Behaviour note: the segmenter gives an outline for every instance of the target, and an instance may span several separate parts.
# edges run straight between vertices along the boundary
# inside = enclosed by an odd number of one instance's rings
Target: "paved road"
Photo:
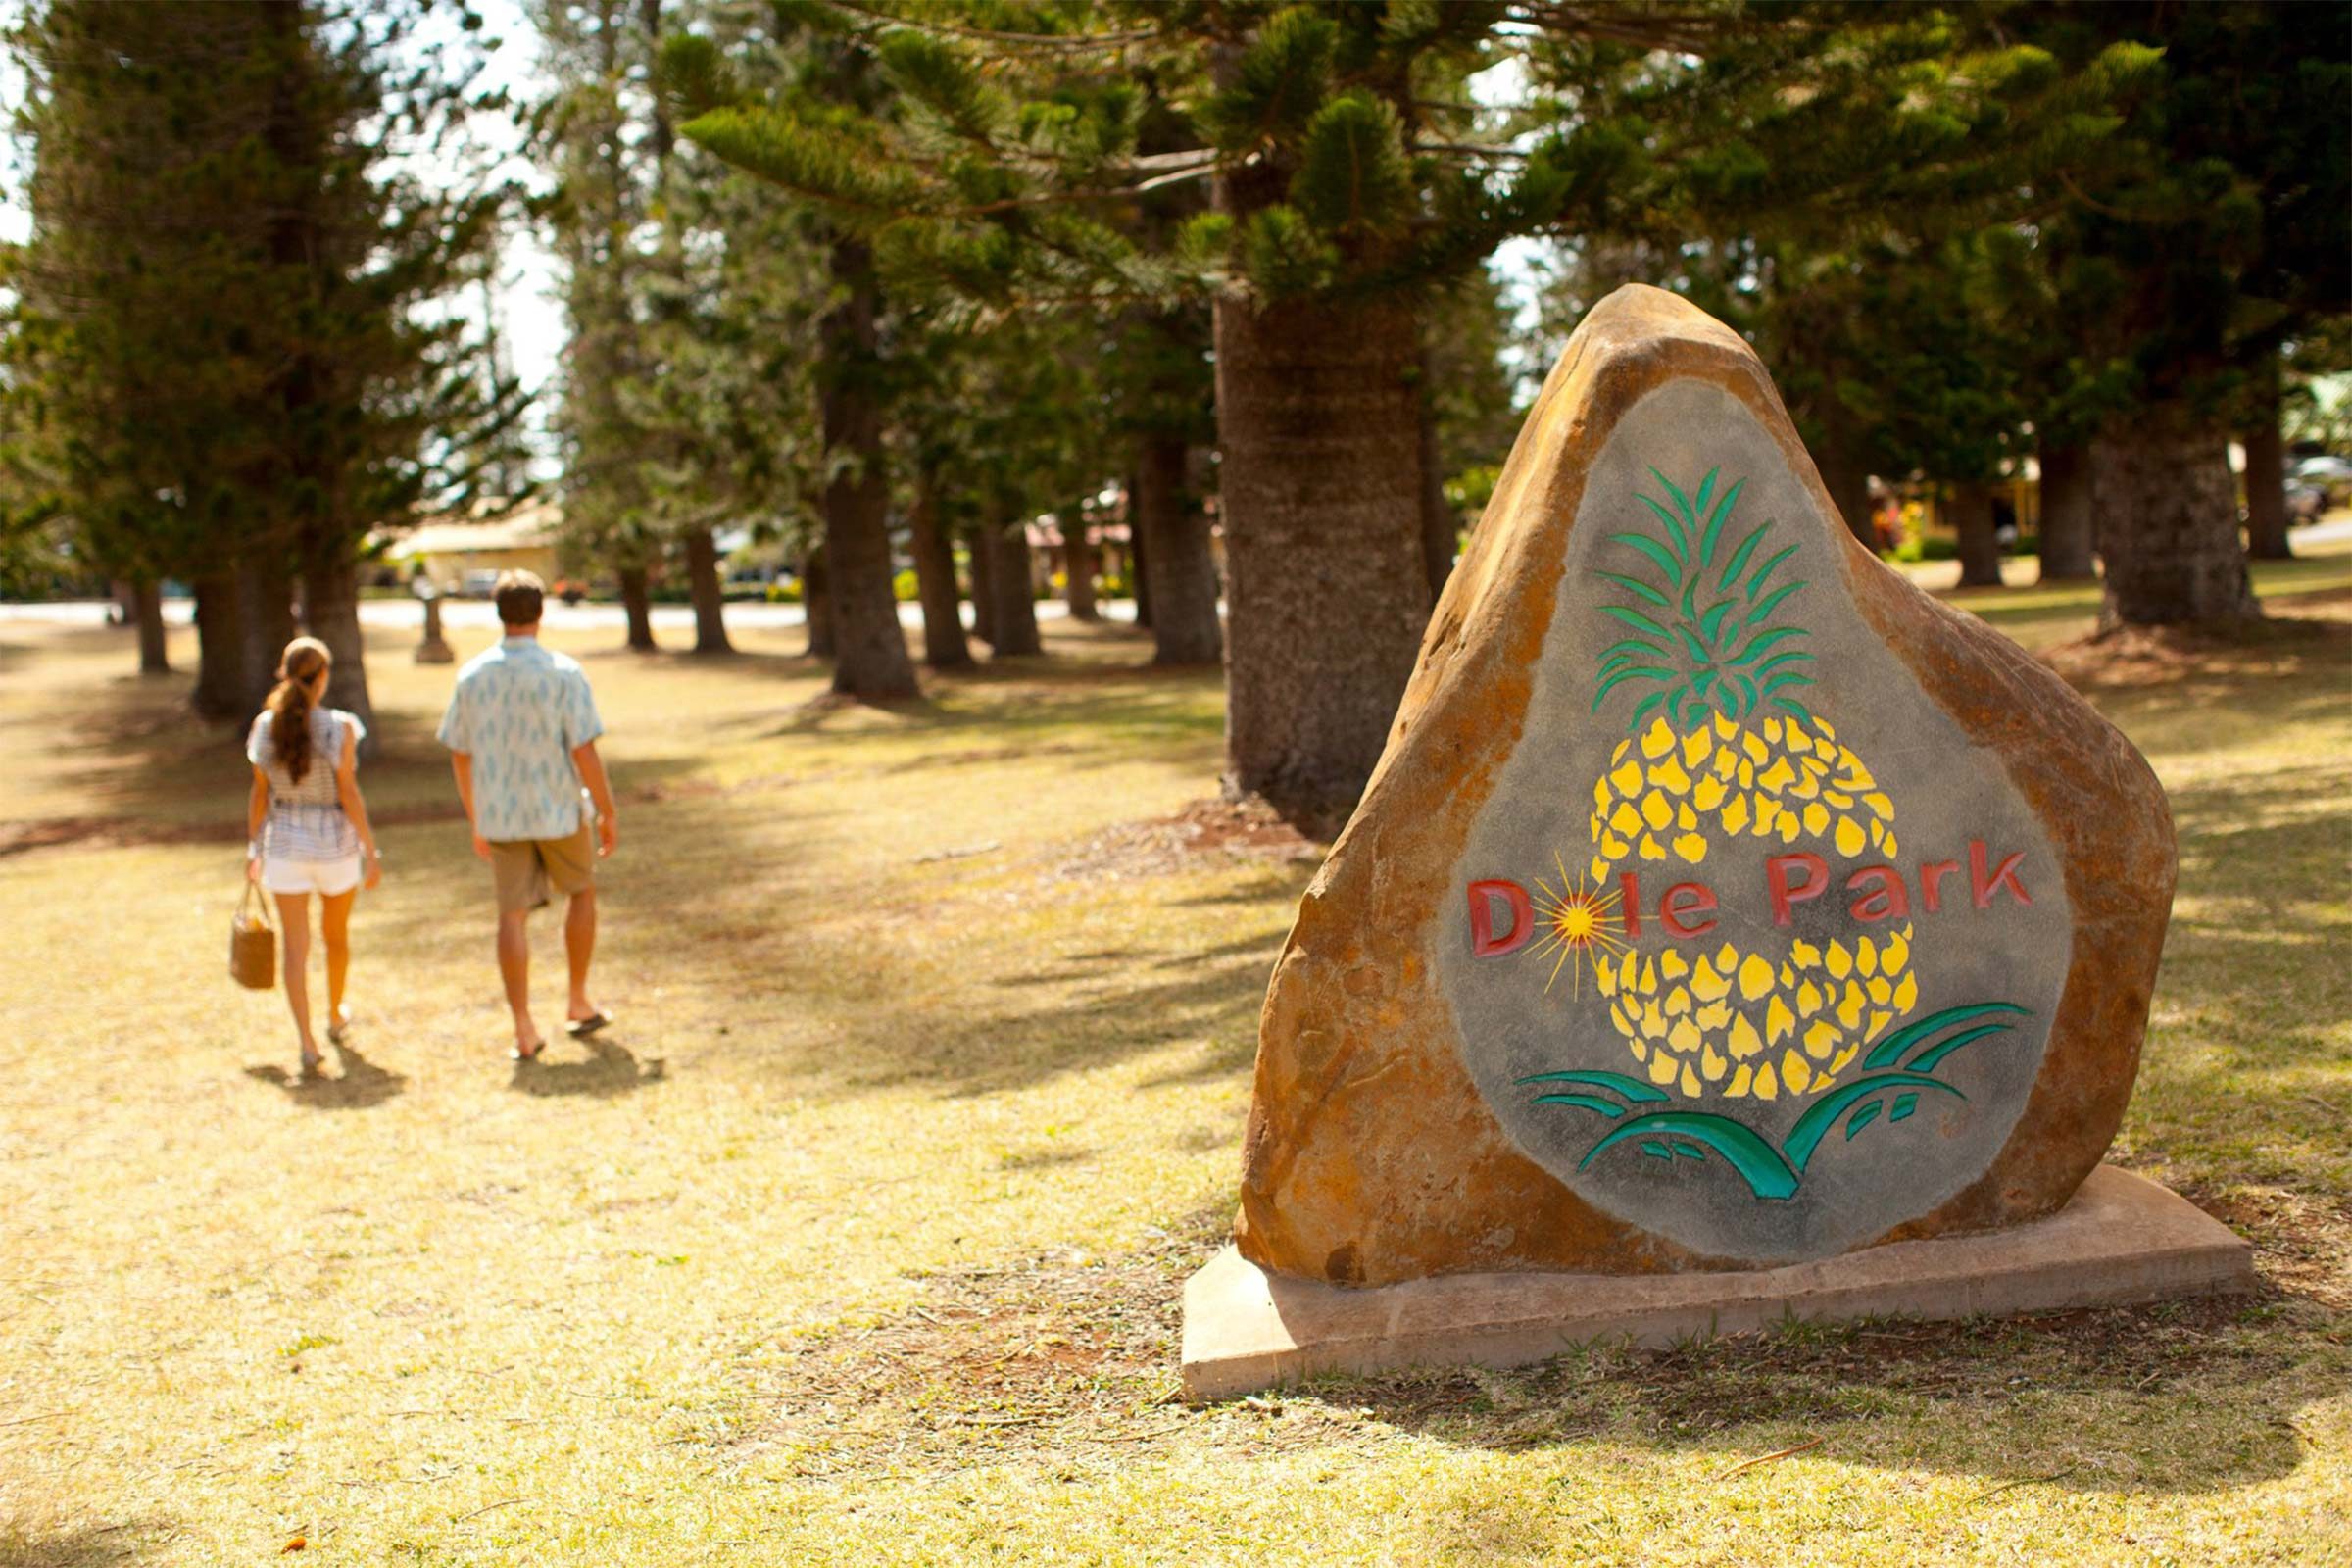
[[[0,603],[0,620],[92,625],[105,624],[112,606],[108,601],[62,601],[26,604]],[[748,601],[731,603],[725,608],[728,624],[747,629],[799,627],[807,622],[803,606]],[[588,629],[625,625],[623,609],[615,604],[552,605],[547,610],[547,623],[559,629]],[[408,599],[368,599],[362,603],[362,620],[368,626],[390,629],[421,627],[422,606]],[[2336,513],[2322,522],[2294,530],[2291,537],[2299,553],[2310,553],[2314,547],[2339,547],[2352,542],[2352,514]],[[495,623],[495,610],[487,601],[444,600],[444,624],[455,627],[483,627]],[[691,630],[693,619],[691,606],[657,605],[652,612],[656,630]],[[166,622],[185,626],[192,618],[192,602],[182,599],[165,603]],[[1134,606],[1126,600],[1102,601],[1106,619],[1132,619]],[[1036,609],[1041,619],[1066,618],[1066,606],[1058,601],[1041,601]],[[912,630],[920,627],[920,606],[906,602],[899,606],[901,622]],[[970,606],[964,606],[964,618],[970,624]]]
[[[0,603],[0,622],[15,620],[86,625],[105,624],[113,605],[109,601],[78,600],[21,604]],[[798,605],[747,601],[728,603],[725,612],[728,625],[747,629],[799,627],[806,624],[805,609]],[[581,604],[573,607],[552,602],[545,612],[548,625],[558,629],[590,629],[625,625],[624,610],[616,604]],[[364,625],[386,629],[420,629],[423,610],[414,599],[370,599],[362,601],[361,615]],[[487,601],[444,600],[443,623],[452,628],[484,627],[495,624],[495,608]],[[691,606],[656,605],[651,612],[656,630],[691,630],[694,620]],[[192,619],[192,601],[168,600],[163,608],[167,624],[187,625]],[[1105,600],[1101,604],[1107,620],[1132,619],[1133,604],[1123,600]],[[1041,621],[1067,617],[1067,606],[1057,601],[1040,601],[1036,611]],[[901,621],[910,629],[920,628],[920,605],[906,603],[899,606]],[[964,618],[970,624],[970,606],[964,606]]]

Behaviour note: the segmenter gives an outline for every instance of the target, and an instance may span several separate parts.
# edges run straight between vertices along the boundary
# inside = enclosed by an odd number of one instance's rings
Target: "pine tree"
[[[13,263],[28,350],[12,386],[32,432],[29,461],[69,514],[91,558],[125,575],[173,573],[194,581],[201,659],[195,702],[208,714],[242,717],[257,708],[296,619],[338,653],[330,702],[365,712],[368,706],[357,612],[357,552],[369,530],[406,519],[426,500],[464,502],[473,468],[507,439],[521,404],[513,386],[483,377],[481,346],[449,312],[426,312],[476,277],[504,200],[495,188],[427,189],[392,152],[453,135],[468,105],[471,48],[423,44],[414,4],[344,13],[288,1],[131,7],[55,0],[13,39],[30,71],[33,235]]]

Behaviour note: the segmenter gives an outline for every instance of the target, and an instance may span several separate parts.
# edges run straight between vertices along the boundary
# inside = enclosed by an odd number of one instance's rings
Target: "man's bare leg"
[[[515,1050],[525,1057],[537,1054],[542,1043],[529,1012],[529,952],[525,910],[500,912],[497,947],[499,965],[514,1026]]]
[[[587,981],[596,940],[597,916],[595,890],[591,887],[569,896],[564,932],[569,983],[568,1018],[575,1022],[597,1016],[598,1010],[588,998]]]

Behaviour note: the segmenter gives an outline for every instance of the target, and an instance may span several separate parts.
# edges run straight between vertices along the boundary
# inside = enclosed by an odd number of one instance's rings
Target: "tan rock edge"
[[[1974,618],[1937,604],[1850,539],[1759,360],[1736,334],[1671,294],[1632,286],[1595,308],[1555,368],[1432,620],[1379,768],[1302,904],[1263,1011],[1236,1246],[1200,1285],[1223,1322],[1241,1322],[1225,1294],[1242,1268],[1358,1287],[1516,1269],[1638,1275],[1784,1268],[1892,1242],[1994,1230],[2058,1213],[2105,1153],[2128,1102],[2175,882],[2173,833],[2163,794],[2139,754],[2055,675]],[[1815,850],[1836,879],[1876,858],[1921,888],[1923,857],[1968,863],[1973,849],[2023,855],[2019,898],[1998,887],[1970,913],[1966,871],[1939,914],[1925,889],[1900,959],[1919,986],[1886,1011],[1848,987],[1843,1036],[1800,1022],[1762,1055],[1744,1018],[1701,1034],[1658,1013],[1611,1026],[1616,996],[1547,984],[1544,959],[1478,957],[1477,878],[1549,876],[1557,845],[1563,884],[1590,862],[1610,888],[1637,871],[1653,956],[1675,876],[1713,878],[1727,964],[1738,937],[1747,978],[1799,1005],[1798,965],[1831,944],[1803,921],[1846,917],[1843,891],[1803,906],[1792,930],[1752,910],[1768,856]],[[1799,610],[1819,684],[1779,694],[1788,716],[1690,717],[1657,766],[1734,744],[1859,754],[1886,783],[1850,790],[1886,799],[1880,817],[1766,844],[1709,819],[1662,862],[1658,846],[1618,844],[1601,826],[1609,767],[1644,736],[1630,694],[1600,686],[1606,588],[1682,549],[1691,577],[1722,588],[1735,532],[1768,527],[1801,593],[1775,612],[1752,572],[1736,616]],[[1977,1002],[1996,1003],[2005,1032],[1931,1062],[1857,1059],[1903,1020]],[[1696,539],[1615,544],[1688,492],[1708,515],[1733,513],[1708,566]],[[1799,1114],[1874,1070],[1888,1084],[1874,1123],[1804,1130]],[[1528,1103],[1544,1067],[1605,1069],[1628,1104]],[[1657,1281],[1658,1300],[1743,1301],[1754,1280]],[[1602,1137],[1667,1109],[1715,1132],[1610,1141]],[[1473,1305],[1483,1298],[1432,1287],[1410,1299]],[[1902,919],[1867,928],[1884,959]],[[1827,960],[1842,984],[1860,938]],[[1537,1293],[1596,1288],[1530,1280]],[[1779,1025],[1754,999],[1754,1030]],[[1685,588],[1680,614],[1706,612]],[[1453,1344],[1432,1327],[1413,1343]]]
[[[1761,1329],[1789,1318],[1826,1322],[1893,1314],[1933,1320],[2118,1305],[2252,1288],[2251,1249],[2225,1227],[2162,1186],[2112,1166],[2101,1166],[2055,1216],[1988,1235],[1894,1243],[1813,1262],[1765,1270],[1661,1275],[1482,1273],[1353,1289],[1271,1275],[1227,1247],[1187,1284],[1181,1369],[1186,1394],[1196,1398],[1227,1397],[1330,1372],[1366,1373],[1409,1365],[1474,1364],[1499,1368],[1536,1362],[1596,1340],[1646,1346]]]

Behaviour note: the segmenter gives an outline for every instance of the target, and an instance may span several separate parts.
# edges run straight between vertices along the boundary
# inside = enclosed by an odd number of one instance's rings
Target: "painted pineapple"
[[[1794,646],[1808,633],[1780,614],[1804,582],[1775,578],[1797,547],[1765,553],[1770,520],[1736,541],[1729,537],[1740,482],[1717,494],[1714,470],[1690,497],[1652,468],[1673,506],[1639,496],[1663,529],[1610,536],[1642,560],[1627,573],[1597,572],[1636,601],[1600,607],[1630,633],[1601,651],[1593,709],[1633,696],[1628,731],[1592,790],[1591,877],[1599,884],[1630,868],[1665,875],[1701,864],[1742,838],[1850,858],[1869,848],[1892,859],[1894,808],[1864,762],[1796,698],[1813,656]],[[1593,956],[1594,977],[1615,1024],[1652,1083],[1690,1098],[1804,1095],[1829,1087],[1864,1046],[1916,1004],[1909,925],[1823,945],[1781,937],[1774,951],[1743,951],[1731,941],[1695,956],[1676,947],[1649,954],[1625,946]]]

